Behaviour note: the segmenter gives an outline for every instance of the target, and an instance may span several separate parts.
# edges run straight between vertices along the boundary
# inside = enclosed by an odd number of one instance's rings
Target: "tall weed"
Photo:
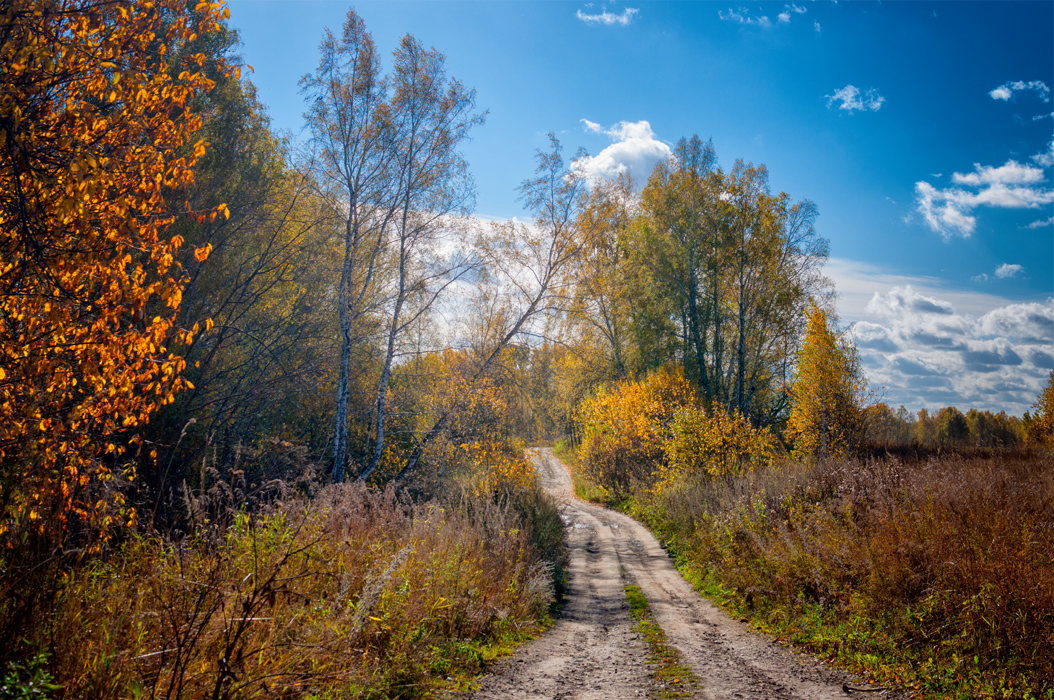
[[[458,501],[415,504],[403,501],[392,491],[376,492],[357,485],[328,486],[310,500],[290,500],[257,514],[238,513],[228,528],[203,529],[177,544],[146,536],[129,540],[115,556],[68,572],[54,606],[54,635],[35,644],[52,647],[51,671],[65,698],[82,698],[421,697],[440,684],[478,672],[494,648],[543,624],[553,601],[552,565],[540,556],[532,541],[549,539],[513,505],[467,493]]]
[[[921,689],[964,697],[1054,697],[1054,458],[1048,453],[1014,451],[967,456],[950,454],[912,463],[897,459],[845,460],[805,463],[787,461],[718,479],[702,476],[681,479],[659,493],[639,493],[638,511],[706,578],[756,615],[795,633],[797,640],[894,680],[917,684]]]

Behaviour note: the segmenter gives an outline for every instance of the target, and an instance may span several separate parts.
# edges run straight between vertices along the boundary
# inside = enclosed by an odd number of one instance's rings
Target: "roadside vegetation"
[[[928,447],[922,442],[867,444],[826,457],[779,448],[758,458],[743,447],[733,468],[720,458],[700,456],[699,467],[668,479],[666,465],[681,459],[675,419],[654,411],[645,417],[628,400],[620,433],[596,422],[583,423],[579,448],[561,445],[575,467],[578,495],[621,508],[646,522],[672,552],[682,570],[701,592],[775,636],[867,675],[878,684],[913,690],[923,697],[1054,697],[1054,482],[1054,454],[1042,446],[1051,440],[1033,431],[1029,444],[995,448],[965,441]],[[605,480],[592,455],[608,453],[596,444],[598,440],[613,449],[643,424],[658,437],[654,458],[620,480]],[[617,391],[628,398],[651,390],[656,402],[684,403],[682,392],[664,393],[670,373],[659,373]],[[1043,400],[1052,392],[1049,385],[1037,405],[1037,422],[1047,421]],[[861,435],[867,433],[866,412],[862,412]]]

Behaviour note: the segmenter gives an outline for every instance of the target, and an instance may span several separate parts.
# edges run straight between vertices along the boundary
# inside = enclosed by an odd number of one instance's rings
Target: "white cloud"
[[[1031,229],[1035,229],[1044,228],[1049,226],[1054,225],[1054,217],[1050,217],[1044,220],[1038,220],[1033,222],[1029,224],[1026,228]]]
[[[821,26],[819,22],[818,21],[814,21],[814,28],[816,32],[820,33],[821,31]]]
[[[1048,150],[1032,156],[1031,159],[1032,160],[1042,167],[1049,167],[1054,165],[1054,139],[1048,145]]]
[[[872,314],[884,316],[894,316],[909,312],[915,314],[933,315],[931,314],[950,316],[956,313],[951,303],[921,294],[910,285],[902,287],[895,287],[884,295],[876,291],[865,309]]]
[[[878,111],[886,100],[874,89],[869,89],[865,94],[851,84],[837,90],[833,95],[825,95],[829,109],[835,101],[840,102],[839,109],[846,110],[851,113],[855,110],[861,110]]]
[[[889,400],[912,408],[956,405],[964,410],[971,407],[1018,414],[1027,409],[1045,383],[1054,359],[1050,351],[1054,340],[1054,298],[1044,303],[1017,303],[993,295],[934,289],[927,278],[916,278],[922,287],[889,283],[907,278],[885,274],[875,268],[850,261],[837,261],[834,275],[840,291],[847,285],[857,300],[869,285],[875,290],[864,308],[838,300],[839,311],[854,323],[853,332],[865,372],[872,385],[884,385],[890,394]],[[846,274],[851,275],[848,284],[843,281]]]
[[[784,11],[779,14],[778,17],[779,22],[784,23],[790,23],[792,14],[805,14],[808,10],[804,7],[795,5],[794,3],[789,5],[785,5]]]
[[[1012,304],[994,309],[982,315],[977,323],[982,336],[1002,336],[1020,339],[1038,343],[1054,343],[1054,302],[1048,301],[1047,305],[1034,302]]]
[[[1010,99],[1013,93],[1005,86],[1000,86],[989,92],[989,94],[993,99],[1006,101]]]
[[[1019,264],[1014,264],[1004,263],[995,270],[995,276],[999,278],[1005,278],[1014,277],[1025,269]]]
[[[952,178],[954,183],[975,186],[1000,184],[1009,185],[1035,184],[1043,181],[1044,177],[1042,169],[1020,164],[1013,160],[1009,160],[1005,165],[998,167],[982,166],[978,163],[974,163],[976,172],[964,174],[960,173],[953,173]]]
[[[576,17],[587,24],[602,24],[608,26],[617,25],[624,26],[628,26],[631,22],[633,18],[640,10],[636,8],[627,8],[620,14],[614,14],[607,11],[606,8],[602,8],[602,12],[598,14],[588,14],[579,9],[576,13]],[[585,7],[593,7],[591,3]]]
[[[720,11],[718,13],[720,19],[728,21],[733,21],[740,24],[755,25],[763,27],[771,27],[772,23],[767,16],[751,17],[748,10],[740,8],[738,12],[730,8],[727,13]]]
[[[988,93],[991,98],[997,100],[1006,101],[1010,100],[1015,92],[1028,91],[1035,92],[1040,99],[1045,102],[1050,102],[1050,89],[1043,81],[1009,81],[1003,85],[995,88]]]
[[[581,119],[587,132],[607,135],[614,142],[595,156],[588,156],[577,161],[575,167],[589,179],[612,178],[626,171],[638,182],[643,182],[650,174],[656,162],[670,156],[672,152],[668,145],[657,139],[648,121],[629,122],[623,121],[608,129],[586,119]]]
[[[931,229],[940,234],[947,241],[957,234],[968,238],[976,228],[976,218],[972,212],[980,206],[1014,209],[1039,209],[1054,202],[1054,190],[1040,186],[1046,180],[1041,169],[1009,159],[1004,165],[997,167],[976,165],[973,173],[953,173],[952,182],[974,189],[955,187],[938,189],[926,182],[916,182],[916,208]],[[1042,165],[1046,164],[1049,154],[1039,154],[1031,159]]]

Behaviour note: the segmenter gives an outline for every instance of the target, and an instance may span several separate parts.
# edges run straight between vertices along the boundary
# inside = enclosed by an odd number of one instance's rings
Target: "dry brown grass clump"
[[[328,486],[314,500],[289,502],[260,515],[239,514],[231,527],[197,535],[176,545],[145,537],[128,542],[116,557],[68,573],[55,603],[51,640],[38,640],[51,648],[50,667],[61,697],[97,699],[135,697],[184,698],[317,697],[338,698],[413,697],[425,694],[437,681],[478,671],[493,645],[538,628],[553,602],[551,566],[532,544],[533,531],[511,502],[469,497],[457,503],[414,505],[400,501],[392,491],[373,492],[357,485]]]
[[[898,660],[918,669],[932,690],[1014,697],[1054,695],[1054,459],[1050,452],[975,452],[969,455],[948,454],[915,462],[887,459],[829,461],[810,464],[788,462],[720,480],[700,478],[681,482],[645,504],[643,511],[665,535],[756,612],[789,619],[813,616],[816,623],[829,627],[821,635],[801,635],[841,656],[875,655],[871,665],[878,668]]]

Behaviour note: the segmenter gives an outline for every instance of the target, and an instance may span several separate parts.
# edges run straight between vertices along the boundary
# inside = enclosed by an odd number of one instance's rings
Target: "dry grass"
[[[525,519],[515,498],[485,499],[469,496],[445,503],[412,504],[400,501],[392,491],[376,493],[355,485],[327,487],[312,500],[288,502],[259,515],[237,514],[231,527],[208,530],[177,544],[144,537],[127,542],[116,556],[68,572],[59,587],[48,630],[26,643],[26,651],[50,650],[49,671],[63,688],[55,697],[96,699],[137,697],[174,698],[324,697],[335,698],[420,697],[442,684],[458,683],[476,672],[501,643],[535,632],[544,622],[554,599],[552,567],[533,542],[549,541],[559,555],[563,543],[545,518]],[[543,499],[536,489],[527,489],[518,499]]]
[[[1011,451],[935,456],[909,463],[896,458],[802,464],[791,462],[720,480],[701,478],[680,482],[659,495],[640,494],[640,513],[718,586],[749,609],[815,649],[940,696],[1054,697],[1054,458],[1050,453]]]

